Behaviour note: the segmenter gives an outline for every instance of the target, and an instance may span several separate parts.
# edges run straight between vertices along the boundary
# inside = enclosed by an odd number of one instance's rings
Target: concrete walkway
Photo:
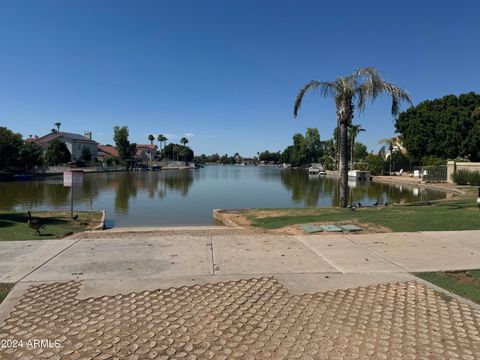
[[[195,231],[181,229],[162,232],[116,233],[102,232],[94,235],[105,234],[104,238],[91,239],[88,234],[78,239],[0,242],[0,282],[16,282],[23,283],[43,281],[157,279],[198,276],[238,276],[301,274],[386,274],[424,271],[469,269],[480,267],[480,231],[371,234],[351,234],[288,236],[232,232],[227,227],[213,232],[195,235]]]
[[[110,319],[115,324],[125,326],[121,338],[129,339],[132,324],[118,320],[127,315],[121,307],[135,308],[130,299],[140,294],[150,302],[145,311],[154,303],[175,297],[163,305],[166,309],[180,299],[190,296],[200,305],[211,295],[214,302],[218,300],[212,289],[218,290],[227,314],[234,314],[228,307],[234,294],[244,298],[235,309],[248,310],[243,301],[249,302],[264,297],[264,316],[275,313],[279,300],[294,313],[297,305],[304,302],[311,313],[317,316],[320,298],[335,309],[342,304],[347,312],[359,308],[368,320],[368,310],[377,313],[382,306],[400,319],[407,309],[405,304],[415,298],[418,313],[434,311],[452,311],[445,319],[446,323],[454,321],[460,310],[465,319],[475,319],[471,325],[472,337],[467,344],[453,342],[450,356],[446,347],[434,358],[450,358],[456,354],[469,359],[469,349],[480,350],[480,312],[477,308],[458,303],[448,303],[417,282],[408,272],[480,268],[480,231],[288,236],[252,233],[220,227],[145,229],[141,232],[109,231],[81,235],[74,239],[35,241],[0,242],[0,282],[17,282],[15,288],[0,307],[0,326],[6,320],[5,332],[0,331],[0,340],[28,332],[26,319],[43,319],[47,325],[53,315],[56,320],[61,309],[66,314],[57,325],[61,330],[67,320],[70,324],[62,334],[54,334],[70,344],[52,353],[52,358],[71,359],[78,358],[74,353],[92,356],[92,345],[88,353],[76,347],[78,331],[70,326],[83,328],[83,321],[93,328],[110,325],[95,318],[81,315],[95,310],[95,316],[110,321],[103,311],[121,312]],[[312,337],[312,344],[303,344],[297,355],[317,354],[306,349],[330,331],[338,335],[339,329],[333,324],[326,324],[325,331]],[[143,349],[150,354],[162,354],[166,358],[176,353],[194,354],[184,351],[184,340],[181,347],[173,349],[162,343],[162,350]],[[327,341],[324,353],[341,357],[339,351],[345,338]],[[229,350],[218,336],[221,346],[207,357],[229,358]],[[346,344],[345,351],[368,355],[377,344],[364,348]],[[254,358],[293,358],[291,348],[287,346],[281,356],[271,353]],[[296,332],[292,317],[292,323],[278,323],[279,329]],[[419,355],[428,356],[431,345],[417,345]],[[437,319],[425,320],[437,343],[435,326]],[[128,358],[115,355],[110,346],[104,349],[105,358]],[[292,337],[291,346],[297,346],[306,339],[304,335]],[[248,334],[259,324],[247,317]],[[172,326],[189,321],[177,316],[169,322]],[[247,344],[238,339],[232,343],[254,352]],[[400,348],[391,353],[414,359]],[[19,352],[9,351],[2,358],[16,358]],[[360,323],[351,323],[346,331],[357,331]],[[26,351],[19,354],[36,357],[43,353]],[[159,290],[172,288],[183,289],[183,297],[170,290]],[[411,340],[423,330],[411,328]],[[268,338],[260,343],[274,345],[278,342]],[[207,331],[225,334],[215,327]],[[310,317],[303,322],[315,327]],[[77,314],[74,320],[68,317],[68,313]],[[271,295],[266,294],[264,287],[272,290]],[[54,335],[50,330],[40,336]],[[45,311],[53,303],[52,312]],[[345,313],[341,312],[337,315],[344,319]],[[203,337],[200,329],[195,336]],[[216,319],[216,325],[226,320]],[[383,305],[376,304],[377,296]],[[353,303],[345,306],[345,299]],[[71,329],[71,336],[64,336]],[[436,309],[424,309],[433,305]],[[352,316],[361,316],[356,311]]]

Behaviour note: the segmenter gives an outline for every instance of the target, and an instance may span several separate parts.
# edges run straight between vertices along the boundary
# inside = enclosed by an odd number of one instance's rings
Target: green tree
[[[353,149],[353,157],[354,161],[357,161],[366,158],[368,154],[367,147],[363,144],[359,142],[355,142]]]
[[[185,162],[191,162],[194,158],[194,154],[193,150],[188,147],[178,144],[169,143],[163,150],[163,153],[165,158],[169,159],[174,160],[180,156],[183,157]]]
[[[83,147],[81,151],[80,158],[81,161],[85,163],[91,162],[92,156],[90,149],[86,147]]]
[[[129,131],[127,126],[120,127],[115,125],[114,130],[114,135],[113,140],[114,138],[115,145],[118,151],[119,157],[122,164],[125,164],[127,160],[134,158],[136,151],[136,143],[131,143],[128,139],[129,135]]]
[[[369,170],[372,175],[378,175],[382,174],[384,161],[382,157],[377,155],[371,154],[370,154],[366,157],[365,161],[367,165],[366,171],[367,170],[368,172]]]
[[[352,124],[349,126],[349,130],[350,146],[349,144],[350,150],[350,167],[353,168],[354,158],[354,149],[356,138],[360,132],[365,132],[366,130],[362,128],[360,124]]]
[[[319,161],[319,159],[323,154],[322,143],[320,139],[320,135],[317,128],[307,128],[304,139],[304,147],[303,151],[305,152],[305,156],[308,163],[314,163]]]
[[[60,129],[61,124],[62,125],[60,122],[56,122],[55,124],[54,122],[54,126],[55,126],[57,131],[61,130]]]
[[[26,142],[20,147],[18,157],[20,165],[26,170],[30,170],[37,166],[41,166],[43,163],[43,151],[42,147],[35,143],[31,142]]]
[[[369,99],[374,100],[379,94],[386,93],[392,98],[392,104],[391,109],[392,115],[398,114],[400,104],[403,100],[412,103],[407,92],[397,86],[382,79],[376,69],[372,68],[362,68],[357,70],[352,75],[337,78],[334,82],[322,82],[314,80],[308,83],[302,88],[297,96],[294,106],[294,116],[296,117],[304,97],[307,92],[316,91],[318,90],[323,97],[332,97],[335,99],[337,118],[337,125],[340,129],[340,206],[345,207],[348,201],[347,197],[348,191],[348,138],[347,129],[352,123],[353,115],[356,103],[357,109],[361,112],[365,107],[366,101]]]
[[[67,163],[71,161],[71,155],[65,143],[57,139],[55,139],[49,143],[47,148],[45,152],[45,160],[47,164],[53,166]]]
[[[427,100],[401,113],[395,123],[396,132],[400,133],[403,137],[403,143],[411,157],[415,160],[419,160],[427,156],[434,156],[446,159],[453,159],[459,157],[467,157],[472,161],[480,161],[480,152],[477,140],[477,135],[480,130],[480,94],[472,92],[459,95],[450,95],[432,100]]]
[[[15,165],[17,161],[19,149],[23,143],[21,135],[13,132],[5,127],[0,127],[0,169],[7,169]]]

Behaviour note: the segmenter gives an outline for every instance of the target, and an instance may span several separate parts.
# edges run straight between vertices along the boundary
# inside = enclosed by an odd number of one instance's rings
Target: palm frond
[[[307,92],[315,91],[319,91],[323,97],[331,96],[335,96],[336,92],[336,88],[334,83],[328,82],[322,82],[314,80],[306,84],[299,92],[296,98],[294,105],[294,117],[297,117],[299,108],[300,109],[303,98]]]
[[[374,68],[365,68],[361,69],[358,69],[355,74],[364,78],[356,90],[357,100],[357,106],[360,112],[364,111],[366,99],[374,101],[380,94],[384,93],[388,94],[392,99],[392,105],[391,109],[392,115],[397,115],[399,111],[400,103],[404,101],[412,104],[409,94],[404,90],[397,86],[384,80]]]
[[[391,111],[392,115],[397,115],[399,112],[399,106],[401,102],[408,102],[412,107],[413,105],[410,96],[408,92],[393,84],[392,83],[384,82],[383,85],[384,91],[388,93],[391,96],[392,100],[392,104]]]

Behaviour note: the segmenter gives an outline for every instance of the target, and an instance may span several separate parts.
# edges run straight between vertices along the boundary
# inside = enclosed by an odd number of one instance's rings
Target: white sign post
[[[71,169],[73,170],[64,171],[63,176],[64,187],[71,187],[71,204],[70,215],[72,219],[73,217],[73,213],[74,191],[74,187],[83,185],[83,178],[84,172],[85,171],[81,170]]]

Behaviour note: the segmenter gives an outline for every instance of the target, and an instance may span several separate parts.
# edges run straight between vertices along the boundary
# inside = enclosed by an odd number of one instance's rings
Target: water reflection
[[[118,226],[145,225],[208,224],[212,223],[212,208],[318,207],[336,206],[338,202],[339,184],[336,179],[308,175],[307,171],[263,167],[235,166],[208,166],[202,169],[179,171],[98,173],[85,175],[83,187],[75,191],[75,208],[80,209],[105,209],[110,220]],[[44,181],[0,183],[0,208],[6,210],[68,209],[70,202],[70,188],[64,188],[61,177]],[[400,203],[431,200],[445,197],[445,193],[435,191],[390,184],[350,182],[350,197],[353,202],[360,202],[364,205],[371,205],[377,201],[381,204],[389,200]]]

